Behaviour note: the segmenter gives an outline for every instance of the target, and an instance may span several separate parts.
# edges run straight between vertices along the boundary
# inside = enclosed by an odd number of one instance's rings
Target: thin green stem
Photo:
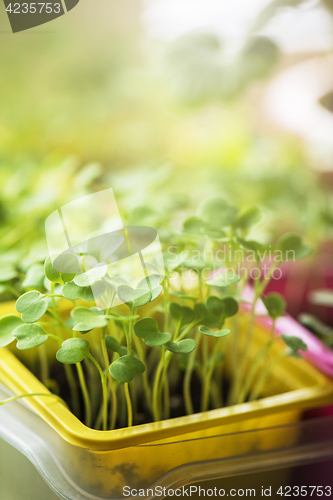
[[[143,376],[144,390],[146,402],[148,406],[150,412],[152,412],[152,399],[151,390],[148,377],[148,371],[147,368],[143,374],[142,373]],[[146,366],[145,354],[144,350],[139,339],[135,336],[132,338],[134,339],[135,347],[138,353],[139,357],[143,362]]]
[[[91,427],[92,422],[92,418],[91,405],[90,398],[85,379],[83,370],[81,364],[82,363],[76,363],[76,366],[80,385],[84,402],[85,410],[85,424],[87,427]]]
[[[6,285],[6,289],[11,292],[14,296],[14,297],[18,298],[20,297],[20,293],[13,287],[15,286],[13,286],[8,283]]]
[[[14,401],[22,398],[31,397],[42,397],[40,396],[52,397],[56,399],[61,403],[68,409],[68,406],[64,400],[60,397],[52,393],[29,393],[27,394],[23,394],[11,397],[5,400],[0,401],[0,406]]]
[[[166,275],[163,286],[164,288],[164,331],[168,333],[169,325],[169,307],[168,309],[169,303],[169,277],[167,276]]]
[[[133,416],[131,399],[129,389],[129,385],[130,384],[126,383],[124,385],[124,390],[127,408],[128,422],[128,427],[132,427],[133,421]]]
[[[199,293],[200,301],[202,302],[204,301],[203,286],[203,280],[202,273],[203,272],[199,271],[198,276],[199,289]]]
[[[69,387],[70,391],[72,405],[73,411],[78,416],[80,412],[80,405],[79,400],[76,383],[72,370],[71,366],[67,364],[64,364],[65,373]],[[55,299],[52,295],[51,299],[54,315],[58,322],[61,327],[66,328],[61,318],[56,305]],[[57,339],[63,342],[60,336],[54,336],[53,334],[49,334],[49,336]],[[55,283],[51,283],[51,293],[53,294],[55,286]],[[62,331],[57,326],[57,332]]]
[[[272,339],[270,339],[266,344],[263,349],[258,352],[254,360],[248,373],[245,381],[239,395],[237,403],[240,404],[245,401],[247,396],[256,374],[260,365],[261,360],[265,357],[270,348],[272,344]]]
[[[165,360],[165,352],[164,348],[163,348],[160,361],[156,370],[154,381],[153,390],[153,398],[152,396],[153,404],[153,416],[155,421],[159,421],[160,419],[160,409],[161,411],[159,397],[160,393],[159,389],[161,374],[164,366]]]
[[[278,363],[288,355],[285,351],[277,356],[273,359],[262,373],[252,390],[249,397],[249,401],[253,401],[257,399],[260,395],[262,391],[271,372]]]
[[[264,292],[269,283],[270,280],[276,268],[279,266],[280,262],[274,262],[274,263],[270,268],[267,273],[264,277],[262,281],[260,283],[258,292],[261,296]]]
[[[102,329],[101,336],[101,346],[104,363],[105,371],[107,375],[109,382],[112,400],[111,421],[111,429],[114,429],[116,424],[117,410],[117,398],[113,380],[110,373],[108,369],[110,364],[106,345],[105,340],[107,325]]]
[[[193,328],[201,323],[201,321],[200,320],[196,320],[189,324],[174,340],[174,342],[178,342],[184,338]]]
[[[193,406],[191,394],[191,382],[195,361],[196,353],[194,349],[190,355],[186,369],[185,374],[183,385],[183,390],[185,406],[186,412],[188,415],[193,414]],[[198,330],[196,334],[195,340],[197,348],[198,348],[200,341],[202,333]]]
[[[164,398],[164,418],[169,420],[170,416],[170,400],[169,381],[167,377],[166,378],[166,373],[167,369],[163,370],[162,379],[162,383]]]
[[[177,338],[179,335],[180,330],[182,322],[181,318],[180,320],[177,321],[175,331],[173,337],[173,339],[177,339]]]
[[[107,430],[108,410],[108,398],[107,381],[107,377],[103,372],[102,368],[101,367],[94,357],[93,357],[91,353],[89,353],[88,358],[94,363],[100,374],[102,386],[103,400],[103,430]]]
[[[80,407],[77,389],[75,379],[73,374],[71,365],[66,364],[62,365],[64,366],[65,373],[69,387],[70,390],[72,406],[74,414],[79,415],[80,411]]]
[[[201,405],[201,411],[207,411],[209,404],[209,397],[211,380],[215,365],[215,362],[218,351],[218,346],[219,340],[217,337],[213,350],[209,366],[205,365],[204,376],[204,380],[202,396]]]
[[[245,345],[241,352],[241,357],[238,370],[236,370],[235,376],[229,396],[228,401],[228,405],[236,404],[238,397],[243,381],[245,375],[247,355],[246,355],[249,350],[251,346],[255,319],[255,310],[257,302],[259,297],[257,284],[255,281],[255,288],[254,292],[255,294],[251,309],[249,322],[247,328],[245,340]]]

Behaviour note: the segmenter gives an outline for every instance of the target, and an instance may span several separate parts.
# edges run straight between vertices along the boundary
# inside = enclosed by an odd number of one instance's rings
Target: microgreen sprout
[[[38,350],[42,381],[49,387],[59,387],[58,394],[44,393],[67,403],[72,411],[89,426],[105,430],[122,426],[125,417],[128,427],[143,421],[158,421],[180,413],[204,412],[223,404],[235,404],[259,398],[274,367],[287,356],[297,357],[307,347],[300,339],[286,335],[277,338],[275,334],[276,320],[285,313],[285,300],[277,294],[265,294],[266,286],[281,261],[306,257],[310,250],[297,235],[285,235],[274,246],[254,239],[254,228],[263,222],[265,216],[258,207],[252,206],[239,209],[220,198],[213,198],[202,204],[198,213],[185,220],[180,231],[173,232],[180,249],[188,251],[169,254],[165,248],[165,277],[151,264],[143,265],[144,274],[134,282],[125,276],[113,275],[104,261],[125,242],[130,256],[135,246],[128,233],[99,236],[91,240],[83,251],[47,257],[45,263],[34,262],[28,269],[16,291],[16,313],[0,318],[0,348],[15,342],[20,351],[34,349]],[[262,298],[272,325],[266,344],[254,354],[249,367],[248,353],[253,347],[252,338],[255,327],[256,305]],[[12,265],[2,272],[2,281],[18,280],[18,271]],[[274,358],[269,357],[274,343],[283,341],[288,348]],[[266,273],[262,272],[267,252],[272,249],[278,253],[280,259],[272,259]],[[177,393],[183,388],[180,408],[174,409],[172,395]],[[249,303],[242,295],[251,281],[253,296]],[[32,397],[33,393],[10,398],[1,404],[23,397]],[[189,287],[188,274],[191,270],[196,278]],[[68,382],[55,384],[51,376]],[[249,276],[252,270],[258,271],[256,278]],[[206,249],[212,254],[212,260],[205,256]],[[221,262],[218,257],[222,251],[224,257]],[[231,358],[227,368],[225,360]],[[170,234],[169,226],[164,232]]]

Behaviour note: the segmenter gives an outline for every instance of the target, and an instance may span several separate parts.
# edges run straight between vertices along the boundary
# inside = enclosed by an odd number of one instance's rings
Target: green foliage
[[[194,311],[188,307],[184,306],[182,306],[174,302],[170,302],[169,307],[170,313],[174,320],[178,322],[182,325],[188,324],[192,322],[194,318]]]
[[[307,346],[299,337],[282,334],[281,333],[281,337],[285,344],[289,347],[292,352],[292,353],[296,353],[300,350],[303,351],[307,351],[308,347]]]
[[[227,336],[231,331],[229,329],[213,330],[205,326],[198,327],[200,332],[205,335],[214,337],[218,338]]]
[[[222,324],[226,318],[234,316],[238,311],[238,303],[234,298],[230,297],[219,298],[214,296],[209,296],[206,302],[207,309],[211,314],[219,319],[219,323]]]
[[[269,293],[266,297],[262,297],[262,300],[268,312],[269,316],[273,318],[274,320],[281,316],[285,313],[286,305],[286,303],[284,299],[280,294],[276,293]]]
[[[71,312],[71,316],[74,320],[74,325],[73,330],[82,333],[86,333],[91,330],[95,328],[102,328],[108,324],[108,318],[104,316],[104,313],[96,308],[91,308],[89,309],[82,306],[74,308]]]
[[[78,266],[76,256],[69,254],[65,254],[67,255],[62,255],[55,258],[55,256],[49,256],[46,260],[44,265],[44,269],[45,275],[50,282],[62,284],[70,282],[74,279],[76,273],[70,272],[60,272],[55,269],[52,262],[56,259],[57,267],[65,271],[71,271],[76,270]]]
[[[196,302],[198,299],[198,297],[193,296],[184,294],[184,293],[179,292],[175,291],[171,291],[170,294],[171,295],[180,299],[189,300],[193,302]]]
[[[185,354],[190,353],[196,348],[196,344],[194,340],[192,339],[183,339],[178,342],[174,342],[170,341],[164,344],[165,349],[172,352],[173,353],[181,353]]]
[[[232,284],[238,283],[240,281],[240,277],[232,270],[229,270],[215,275],[214,278],[208,280],[207,283],[209,285],[222,288],[227,287]]]
[[[22,295],[16,302],[16,310],[21,314],[22,320],[26,323],[33,323],[39,320],[46,312],[48,308],[48,299],[43,295],[37,291],[29,291]]]
[[[113,378],[118,381],[122,383],[127,383],[131,382],[136,374],[140,374],[144,373],[145,369],[145,365],[138,358],[129,355],[125,355],[120,357],[111,364],[109,368],[110,373]]]
[[[42,264],[34,264],[29,268],[25,279],[22,283],[23,288],[43,288],[45,279],[44,268]]]
[[[29,349],[40,346],[46,342],[48,338],[48,334],[40,325],[36,324],[24,324],[19,326],[13,331],[13,335],[17,340],[16,347],[21,350]]]
[[[145,318],[140,320],[135,324],[134,329],[134,333],[139,337],[143,339],[148,346],[153,347],[160,346],[170,341],[171,337],[171,333],[165,333],[160,331],[156,320],[152,318]]]
[[[106,347],[111,351],[119,354],[119,356],[125,356],[127,353],[127,348],[119,343],[118,340],[113,337],[109,335],[108,334],[105,338]],[[132,354],[133,356],[133,351]]]
[[[74,279],[74,283],[80,287],[89,287],[105,276],[107,272],[107,266],[104,264],[100,266],[97,266],[94,268],[84,273],[77,275]]]
[[[251,252],[255,255],[257,259],[260,259],[268,248],[264,245],[260,243],[253,240],[246,240],[242,238],[236,236],[235,240],[239,245],[241,249]]]
[[[10,263],[0,263],[0,282],[4,282],[9,281],[17,277],[17,272],[14,265]]]
[[[239,211],[237,207],[229,205],[226,201],[221,198],[214,198],[207,201],[204,205],[202,209],[202,216],[205,222],[214,227],[219,228],[223,228],[231,225],[235,221]]]
[[[62,290],[62,293],[64,297],[70,300],[76,300],[81,299],[87,302],[93,301],[101,297],[105,293],[106,287],[105,283],[101,280],[97,280],[93,285],[93,289],[89,286],[82,287],[77,285],[73,281],[65,284]]]
[[[155,274],[151,275],[149,275],[144,278],[140,280],[136,287],[136,289],[140,290],[144,290],[151,293],[151,301],[156,299],[162,292],[163,288],[160,284],[163,278],[162,276]]]
[[[62,344],[62,348],[57,351],[56,356],[57,360],[62,363],[67,364],[75,364],[80,362],[84,359],[89,356],[89,343],[86,339],[78,338],[71,338],[66,340]]]
[[[10,315],[3,316],[0,320],[0,347],[4,347],[10,344],[15,338],[13,335],[14,330],[18,327],[23,323],[20,317],[15,315],[10,314]]]
[[[200,237],[204,236],[205,232],[206,226],[205,222],[200,218],[198,217],[190,217],[184,221],[182,230],[185,236],[186,235],[192,237]]]
[[[147,290],[142,288],[143,289],[134,289],[128,285],[119,285],[117,288],[117,295],[129,308],[134,310],[145,305],[150,302],[152,296],[151,292],[147,292]]]
[[[293,234],[289,234],[291,235],[286,235],[281,238],[278,242],[278,248],[282,255],[282,259],[286,261],[287,260],[294,260],[303,258],[309,255],[311,251],[311,248],[303,244],[302,240],[300,236]]]
[[[263,221],[264,217],[262,210],[255,206],[251,206],[241,209],[236,219],[232,224],[233,229],[238,229],[242,231],[247,232],[255,226],[259,224]]]
[[[243,345],[250,348],[254,321],[244,328],[238,326],[238,316],[230,322],[230,328],[224,328],[225,321],[237,314],[246,280],[234,271],[246,256],[252,255],[247,268],[258,265],[272,245],[260,243],[253,238],[253,229],[263,221],[263,212],[254,205],[239,209],[220,198],[212,198],[203,204],[200,215],[186,218],[181,232],[169,226],[168,212],[156,214],[156,210],[138,210],[135,216],[147,220],[166,220],[161,239],[164,245],[177,249],[178,254],[167,252],[165,261],[167,270],[166,277],[157,264],[145,264],[145,275],[134,288],[128,284],[134,279],[126,270],[126,279],[109,275],[110,268],[103,263],[102,257],[110,256],[121,244],[127,256],[125,238],[111,235],[92,237],[81,257],[89,271],[78,272],[78,257],[70,253],[46,259],[44,266],[34,256],[21,266],[8,266],[5,276],[10,279],[2,285],[14,294],[25,287],[34,289],[21,295],[15,305],[22,317],[10,315],[0,319],[0,348],[17,339],[17,348],[21,350],[42,346],[50,336],[60,344],[55,358],[64,365],[75,364],[78,378],[74,379],[69,365],[64,367],[74,409],[75,400],[84,405],[87,426],[96,419],[98,428],[100,420],[104,430],[116,428],[122,421],[123,415],[127,415],[128,425],[132,425],[132,397],[145,408],[147,420],[169,418],[171,401],[176,387],[183,383],[183,397],[186,412],[203,411],[220,405],[219,389],[225,354],[232,350],[240,381],[231,372],[230,379],[230,404],[255,399],[260,395],[264,379],[274,363],[267,354],[275,339],[273,322],[271,335],[247,374],[247,367],[235,345],[237,337],[229,343],[218,339],[234,335],[233,329],[246,337]],[[300,258],[308,254],[309,250],[297,235],[285,235],[274,248],[285,258]],[[284,313],[286,305],[282,297],[274,293],[262,298],[269,314],[274,320]],[[288,355],[297,356],[307,346],[297,337],[281,336],[288,347]],[[254,288],[255,296],[253,307],[264,293],[266,279],[260,279]],[[200,405],[193,409],[193,373],[196,373]],[[95,368],[99,373],[102,399],[98,408],[98,390],[92,394],[95,389]],[[103,300],[96,303],[105,309],[84,306],[82,302],[92,302],[103,296]],[[198,286],[189,291],[187,279],[189,275]],[[45,371],[44,352],[40,349],[41,369]],[[23,283],[18,282],[17,273],[26,273]],[[265,362],[262,376],[257,370],[263,366],[259,361]],[[214,275],[207,280],[207,273],[214,269]],[[117,296],[123,304],[114,306]],[[238,251],[235,258],[227,250]],[[208,260],[206,250],[212,251],[212,255]],[[125,220],[131,220],[131,214],[125,214]],[[79,386],[82,394],[81,398],[76,394]],[[75,408],[76,415],[80,415],[80,408]],[[185,371],[182,380],[179,370]],[[122,248],[116,258],[122,256]],[[218,257],[222,250],[223,258]]]

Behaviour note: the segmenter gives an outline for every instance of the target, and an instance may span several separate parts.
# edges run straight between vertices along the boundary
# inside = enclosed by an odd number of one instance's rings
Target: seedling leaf
[[[184,306],[182,306],[172,301],[169,305],[170,314],[177,322],[180,321],[182,326],[183,325],[188,324],[192,322],[194,318],[194,311],[188,307]]]
[[[61,278],[64,283],[72,281],[78,271],[79,266],[78,261],[78,257],[72,253],[65,253],[56,257],[53,262],[53,267],[58,270],[61,274]]]
[[[16,347],[21,350],[30,349],[41,345],[45,343],[48,339],[48,335],[45,331],[40,325],[36,324],[22,324],[15,329],[12,336],[16,337],[17,341]]]
[[[256,206],[250,206],[242,209],[238,215],[236,220],[233,223],[233,229],[240,229],[247,232],[248,230],[262,222],[264,217],[264,213]]]
[[[105,263],[101,265],[97,265],[92,269],[84,273],[77,275],[74,279],[74,283],[79,286],[82,287],[89,287],[97,281],[101,279],[105,276],[107,271],[107,267]]]
[[[305,257],[310,254],[311,250],[309,246],[304,245],[300,236],[293,234],[289,234],[291,235],[286,235],[281,238],[278,243],[278,249],[280,250],[282,258],[284,261],[300,259]]]
[[[125,346],[121,346],[121,344],[113,337],[109,335],[108,334],[105,338],[106,347],[111,351],[119,354],[119,356],[123,356],[127,354],[127,349]]]
[[[17,276],[17,272],[14,266],[10,263],[1,263],[0,266],[0,282],[4,282],[9,281],[13,279]]]
[[[157,274],[153,274],[147,276],[141,280],[139,282],[136,287],[138,289],[143,289],[147,291],[147,292],[151,292],[151,301],[158,297],[162,292],[163,288],[160,284],[163,279],[163,276]]]
[[[37,321],[44,315],[48,308],[48,300],[40,293],[36,291],[29,291],[22,295],[16,302],[16,309],[22,316],[22,321],[26,323],[33,323]]]
[[[178,342],[174,342],[170,341],[165,344],[164,345],[165,349],[174,353],[182,353],[184,354],[192,352],[196,347],[196,342],[192,339],[183,339]]]
[[[89,355],[89,343],[86,339],[76,338],[72,338],[64,341],[61,349],[57,351],[56,356],[57,360],[62,363],[67,364],[75,364],[80,362]]]
[[[140,374],[144,373],[145,369],[145,365],[138,358],[129,355],[125,355],[120,357],[112,363],[109,367],[109,371],[112,377],[118,381],[122,383],[127,383],[131,382],[136,374]]]
[[[62,290],[62,293],[64,297],[70,300],[74,300],[81,299],[87,302],[93,301],[97,299],[103,295],[106,289],[105,283],[101,280],[98,281],[93,284],[93,289],[89,286],[85,287],[81,287],[75,284],[74,282],[66,283]]]
[[[195,302],[198,300],[198,297],[193,296],[189,295],[186,295],[180,292],[174,291],[170,291],[170,295],[174,296],[180,299],[189,300]]]
[[[190,237],[203,237],[204,235],[206,223],[200,218],[198,217],[191,217],[187,219],[186,219],[183,224],[182,231],[184,234]]]
[[[25,288],[42,288],[44,284],[45,275],[44,272],[44,268],[42,264],[34,264],[29,268],[25,279],[21,285]]]
[[[96,308],[91,308],[91,309],[81,306],[74,308],[71,312],[71,316],[74,320],[74,325],[73,330],[83,332],[85,333],[95,328],[98,328],[106,326],[108,322],[108,318],[104,316],[102,311],[100,311]]]
[[[170,341],[171,337],[171,333],[165,333],[160,331],[156,320],[152,318],[145,318],[140,320],[135,324],[134,329],[134,333],[139,337],[143,339],[148,346],[153,347],[160,346]]]
[[[243,250],[250,252],[252,252],[257,256],[255,257],[259,258],[264,255],[267,250],[268,247],[266,247],[262,244],[253,240],[246,240],[236,236],[235,240],[240,246]]]
[[[286,307],[286,303],[284,299],[280,294],[276,293],[271,293],[266,296],[267,297],[262,297],[262,300],[267,310],[270,317],[274,319],[276,319],[284,314]]]
[[[207,284],[212,286],[219,287],[226,287],[232,284],[238,283],[240,281],[240,277],[232,270],[228,270],[223,272],[216,275],[211,279],[207,281]]]
[[[202,216],[205,221],[212,226],[219,228],[225,227],[231,225],[235,220],[237,216],[238,212],[238,208],[234,206],[229,205],[226,201],[221,198],[214,198],[205,203],[202,210]]]
[[[119,285],[117,288],[117,293],[120,300],[126,304],[129,308],[133,308],[134,310],[139,307],[146,305],[150,301],[152,296],[151,293],[144,289],[134,289],[128,285]]]
[[[72,281],[74,278],[76,273],[72,272],[73,273],[62,273],[53,268],[51,255],[46,260],[44,265],[44,269],[45,275],[50,282],[62,284],[68,282]],[[77,269],[77,261],[76,257],[70,254],[65,254],[56,258],[57,262],[61,269]],[[66,265],[63,261],[67,260]]]
[[[308,349],[307,345],[298,337],[294,336],[284,335],[286,334],[281,334],[281,337],[284,342],[293,352],[298,353],[296,352],[300,350],[304,351],[307,351]]]
[[[205,335],[210,336],[212,336],[218,338],[226,336],[230,333],[230,330],[228,329],[223,329],[215,331],[205,326],[200,326],[199,329],[199,331]]]
[[[22,319],[18,316],[12,314],[4,316],[0,319],[0,347],[4,347],[10,344],[15,338],[13,335],[14,330],[19,326],[23,324]]]

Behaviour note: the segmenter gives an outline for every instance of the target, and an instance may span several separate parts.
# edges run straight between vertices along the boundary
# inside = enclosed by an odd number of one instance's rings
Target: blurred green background
[[[113,187],[124,222],[156,226],[163,242],[178,238],[182,221],[193,214],[200,203],[211,196],[221,196],[237,206],[258,205],[266,211],[266,221],[255,237],[264,242],[273,241],[288,230],[298,233],[314,248],[314,264],[305,264],[306,269],[296,267],[284,290],[290,312],[295,315],[304,310],[309,276],[314,286],[333,286],[332,248],[324,245],[332,242],[333,212],[333,0],[81,0],[72,11],[50,23],[26,32],[12,34],[3,1],[0,5],[0,301],[13,300],[22,292],[38,286],[44,281],[42,261],[46,258],[45,219],[56,208],[86,194]],[[6,492],[8,500],[17,497],[14,481],[11,492]],[[29,488],[22,488],[21,497],[29,498]],[[324,283],[329,266],[331,283]]]
[[[76,8],[64,16],[41,27],[12,35],[4,6],[0,4],[0,246],[2,263],[17,260],[39,261],[46,251],[44,224],[46,216],[58,206],[87,193],[113,187],[125,220],[136,208],[136,219],[166,219],[174,227],[204,199],[217,194],[238,205],[257,204],[266,210],[267,215],[260,239],[264,240],[290,230],[301,234],[315,246],[330,236],[333,218],[331,186],[333,116],[331,112],[333,83],[328,76],[332,67],[333,32],[332,1],[268,0],[220,0],[127,0],[81,0]]]

